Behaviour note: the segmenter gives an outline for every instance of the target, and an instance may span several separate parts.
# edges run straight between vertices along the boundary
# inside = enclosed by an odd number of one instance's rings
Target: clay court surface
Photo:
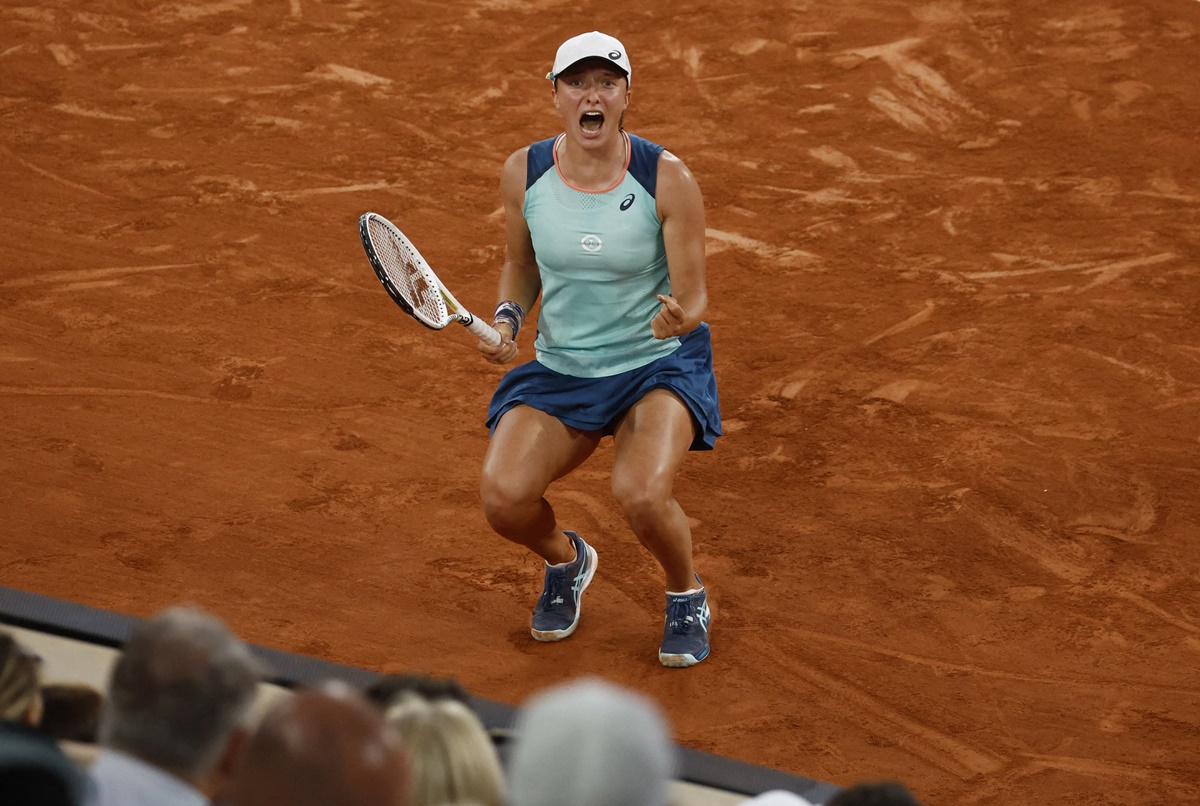
[[[663,3],[270,1],[22,3],[0,3],[0,518],[0,584],[139,616],[184,599],[215,610],[249,641],[382,671],[418,670],[456,676],[480,697],[516,704],[547,684],[593,672],[656,697],[684,745],[829,782],[899,778],[928,804],[1177,804],[1200,798],[1200,92],[1200,4],[1191,0]],[[597,27],[624,38],[635,68],[628,129],[665,145],[692,167],[708,206],[710,315],[726,432],[713,453],[689,455],[678,486],[715,608],[712,658],[686,672],[657,664],[663,601],[658,569],[624,526],[608,487],[611,444],[550,494],[562,521],[598,547],[600,563],[578,634],[556,646],[532,642],[526,628],[541,577],[537,562],[491,534],[476,500],[486,401],[503,370],[483,362],[462,327],[434,334],[401,314],[376,282],[356,237],[357,216],[375,209],[406,230],[467,306],[490,312],[504,246],[497,177],[508,152],[558,131],[543,76],[561,39]]]

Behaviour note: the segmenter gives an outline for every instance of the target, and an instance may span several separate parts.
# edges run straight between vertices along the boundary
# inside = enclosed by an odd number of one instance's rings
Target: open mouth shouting
[[[594,111],[590,111],[582,114],[580,118],[580,126],[585,135],[596,135],[600,133],[604,126],[605,118],[603,112]]]

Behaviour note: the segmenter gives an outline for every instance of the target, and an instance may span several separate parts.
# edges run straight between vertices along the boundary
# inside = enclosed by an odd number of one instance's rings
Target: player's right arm
[[[523,214],[528,147],[513,152],[503,166],[500,186],[506,225],[506,253],[498,284],[497,302],[513,301],[526,313],[530,312],[541,290],[541,283],[530,232]],[[493,347],[479,341],[479,349],[490,362],[501,364],[509,363],[518,353],[510,324],[502,321],[495,325],[502,338],[500,345]]]

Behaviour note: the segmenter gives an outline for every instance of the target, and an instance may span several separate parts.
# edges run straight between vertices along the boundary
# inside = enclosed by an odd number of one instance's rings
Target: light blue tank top
[[[655,295],[671,293],[666,255],[655,199],[658,158],[664,147],[627,134],[629,162],[621,181],[610,191],[586,192],[569,186],[559,174],[554,160],[554,137],[529,146],[524,215],[531,234],[542,285],[541,304],[535,348],[537,360],[554,371],[577,377],[605,377],[636,368],[674,352],[679,346],[679,338],[655,339],[649,324],[661,306]]]

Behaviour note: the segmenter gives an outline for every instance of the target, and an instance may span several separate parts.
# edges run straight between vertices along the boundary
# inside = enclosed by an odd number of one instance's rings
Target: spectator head
[[[212,775],[252,704],[263,669],[245,646],[217,619],[197,609],[173,607],[140,624],[132,633],[112,672],[99,732],[100,742],[198,785]]]
[[[566,802],[578,806],[664,806],[668,801],[670,782],[675,770],[675,757],[666,719],[653,701],[639,694],[593,678],[552,687],[530,698],[517,718],[516,733],[509,769],[510,806],[559,806]]]
[[[441,678],[418,673],[386,675],[377,679],[364,689],[365,696],[378,707],[385,710],[406,696],[415,696],[429,701],[452,699],[469,705],[470,695],[466,688],[454,678]]]
[[[344,806],[406,806],[409,787],[407,761],[399,735],[358,691],[344,683],[332,682],[310,689],[303,689],[280,700],[269,710],[243,748],[234,771],[229,801],[230,806],[315,806],[334,803]]]
[[[0,804],[37,804],[41,806],[75,806],[82,802],[84,791],[83,776],[52,739],[36,729],[41,720],[42,704],[40,689],[41,659],[8,633],[0,631]]]
[[[96,743],[101,710],[103,705],[103,695],[93,687],[83,684],[58,683],[42,685],[41,693],[44,704],[44,710],[40,726],[42,732],[56,739],[84,743]]]
[[[828,801],[827,806],[920,806],[917,800],[899,783],[891,782],[878,782],[876,783],[860,783],[843,790]]]
[[[41,719],[43,706],[40,691],[41,659],[6,632],[0,632],[0,721],[17,722],[32,726],[38,725]]]
[[[504,776],[496,749],[477,715],[460,701],[454,699],[424,700],[411,693],[404,695],[387,711],[386,719],[398,730],[409,758],[411,779],[409,806],[439,806],[443,804],[477,803],[481,806],[501,806],[505,801]]]

